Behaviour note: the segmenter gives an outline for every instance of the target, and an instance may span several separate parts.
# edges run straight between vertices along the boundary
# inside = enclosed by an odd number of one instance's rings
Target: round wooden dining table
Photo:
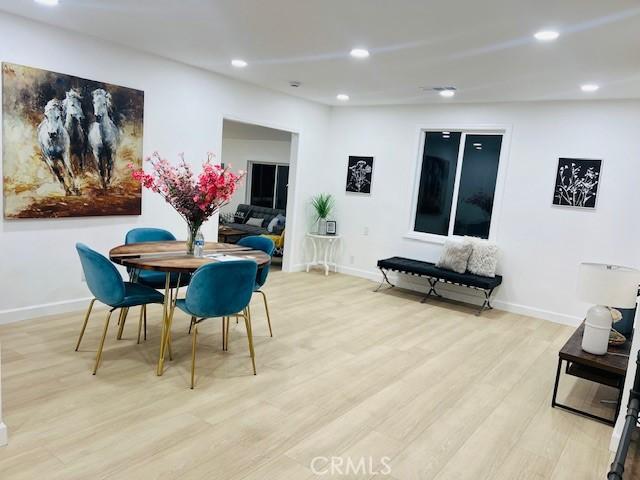
[[[165,298],[163,306],[163,318],[159,357],[157,368],[157,375],[163,374],[165,352],[170,346],[171,327],[182,276],[191,274],[201,266],[211,263],[244,259],[252,259],[258,264],[258,268],[262,268],[270,263],[272,257],[261,251],[233,244],[212,242],[205,242],[202,256],[198,257],[187,254],[186,241],[163,241],[155,242],[134,243],[118,246],[110,250],[109,257],[112,261],[129,269],[132,281],[136,280],[140,270],[148,270],[164,272],[166,276],[165,285]],[[172,275],[178,274],[178,278],[174,288],[172,288]]]

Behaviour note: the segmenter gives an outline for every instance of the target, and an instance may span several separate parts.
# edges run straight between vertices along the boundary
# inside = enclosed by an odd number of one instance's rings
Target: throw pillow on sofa
[[[246,221],[246,224],[251,226],[262,227],[264,219],[260,218],[252,217]]]
[[[470,273],[481,276],[488,277],[495,277],[498,258],[498,249],[497,245],[490,241],[472,237],[464,237],[472,244],[472,251],[469,259],[467,268]]]
[[[458,273],[463,273],[467,270],[467,266],[472,250],[472,244],[468,240],[448,239],[445,242],[440,258],[436,264],[437,267],[444,269],[451,270]]]
[[[269,222],[267,229],[269,233],[279,233],[285,228],[286,217],[281,214],[280,213]]]

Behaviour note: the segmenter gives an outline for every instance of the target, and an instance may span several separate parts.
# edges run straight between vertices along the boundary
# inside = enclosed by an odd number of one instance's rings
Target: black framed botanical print
[[[371,192],[373,168],[374,157],[356,156],[349,156],[347,170],[346,191],[351,193],[370,194]]]
[[[600,181],[602,160],[592,159],[559,158],[556,176],[553,200],[553,205],[593,209],[596,207],[597,198]]]

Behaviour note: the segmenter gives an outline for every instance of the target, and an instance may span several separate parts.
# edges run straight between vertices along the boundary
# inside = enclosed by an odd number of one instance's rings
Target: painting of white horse
[[[3,185],[5,218],[45,218],[114,215],[139,215],[141,211],[141,186],[131,178],[129,165],[139,168],[142,163],[142,148],[144,93],[138,90],[39,69],[6,63],[2,63],[3,141]]]

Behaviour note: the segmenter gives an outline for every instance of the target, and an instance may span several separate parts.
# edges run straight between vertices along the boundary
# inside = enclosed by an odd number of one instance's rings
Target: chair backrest
[[[275,244],[270,238],[262,236],[248,236],[240,239],[237,243],[237,245],[243,246],[262,251],[271,257],[275,249]],[[269,264],[265,264],[257,273],[256,282],[260,287],[265,284],[269,271]]]
[[[175,241],[176,237],[170,232],[166,230],[157,228],[135,228],[126,233],[125,244],[145,242],[162,241]]]
[[[250,302],[253,292],[257,270],[257,263],[252,260],[233,261],[210,263],[199,267],[193,275],[186,294],[186,305],[189,311],[199,317],[215,317],[228,316],[242,311]]]
[[[121,303],[125,296],[125,286],[120,274],[114,265],[104,256],[81,243],[77,243],[76,248],[78,252],[87,284],[93,296],[101,302],[110,306],[115,306]]]

